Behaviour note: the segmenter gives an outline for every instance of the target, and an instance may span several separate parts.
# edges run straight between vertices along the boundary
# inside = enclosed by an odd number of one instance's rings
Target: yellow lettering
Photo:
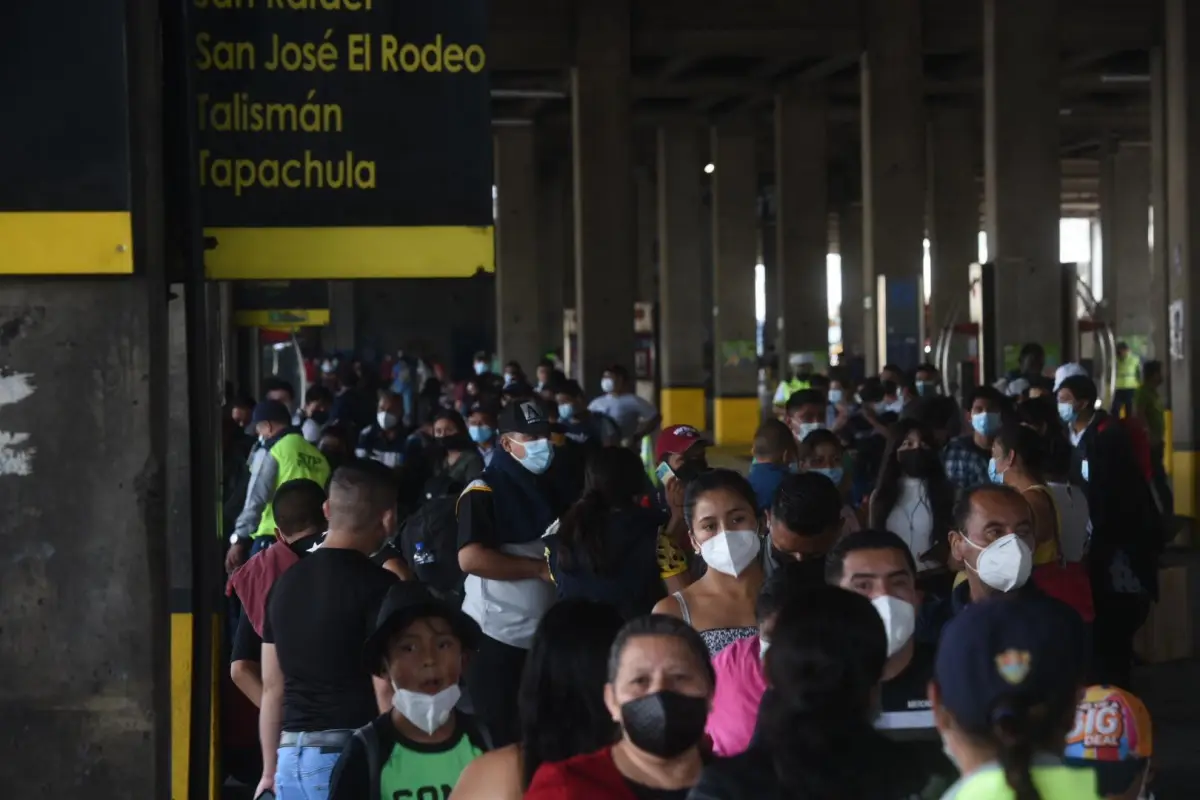
[[[474,44],[468,47],[466,51],[465,58],[468,70],[473,73],[480,73],[484,68],[486,64],[486,57],[484,49],[480,45]]]
[[[452,73],[457,73],[461,71],[464,54],[462,47],[457,44],[450,44],[445,48],[443,60],[446,71]]]
[[[405,43],[400,49],[400,64],[402,69],[406,72],[412,73],[419,71],[421,64],[420,50],[415,44],[409,43]]]
[[[215,98],[207,93],[197,94],[198,126],[201,131],[212,130],[222,132],[278,132],[341,133],[344,126],[343,108],[337,103],[317,103],[315,90],[309,90],[303,103],[261,102],[253,99],[248,92],[241,92],[222,98]]]
[[[213,157],[210,150],[201,150],[199,154],[200,174],[200,186],[231,190],[234,197],[241,197],[255,189],[329,189],[372,190],[377,188],[376,162],[358,159],[352,151],[346,151],[340,157],[322,158],[306,149],[302,158],[279,159],[275,158],[260,159],[237,157]]]
[[[215,70],[220,71],[230,71],[251,70],[255,69],[255,50],[252,42],[213,41],[211,35],[206,32],[201,32],[196,35],[197,56],[196,61],[196,68],[201,71]]]
[[[397,38],[392,35],[386,34],[382,36],[382,68],[384,72],[398,72],[399,68],[397,60],[398,44]]]
[[[435,36],[435,41],[421,48],[421,65],[427,72],[442,72],[442,37],[440,33]]]
[[[299,43],[283,41],[278,34],[271,34],[271,57],[264,66],[267,70],[293,72],[302,71],[309,72],[322,71],[328,73],[336,70],[338,53],[336,46],[329,40],[332,36],[332,29],[326,29],[322,43],[310,42]]]
[[[370,47],[370,34],[350,34],[348,38],[347,53],[347,65],[350,72],[369,72],[371,68]]]

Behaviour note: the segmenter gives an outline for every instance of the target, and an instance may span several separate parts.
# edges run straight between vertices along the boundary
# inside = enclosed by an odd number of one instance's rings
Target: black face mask
[[[438,438],[434,438],[431,447],[439,452],[454,451],[467,451],[475,446],[467,434],[454,434],[452,435]]]
[[[319,425],[323,425],[327,423],[329,419],[329,412],[321,410],[316,410],[308,417]]]
[[[643,751],[662,758],[672,758],[680,755],[699,742],[703,736],[708,714],[708,700],[704,697],[694,697],[670,691],[662,691],[627,702],[621,706],[621,718],[623,727],[631,742]]]
[[[925,448],[903,450],[897,454],[899,464],[904,474],[913,478],[923,479],[929,477],[933,469],[932,458],[936,456],[932,451]]]

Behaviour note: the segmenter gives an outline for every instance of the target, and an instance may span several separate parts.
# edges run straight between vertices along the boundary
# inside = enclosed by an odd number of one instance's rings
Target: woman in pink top
[[[757,599],[756,612],[759,628],[758,635],[733,642],[712,658],[716,679],[716,685],[706,729],[712,740],[714,754],[724,757],[738,755],[747,749],[755,732],[760,704],[767,687],[762,658],[769,646],[771,632],[779,611],[792,596],[802,591],[806,585],[803,578],[796,575],[797,564],[785,564],[775,571],[764,585]]]

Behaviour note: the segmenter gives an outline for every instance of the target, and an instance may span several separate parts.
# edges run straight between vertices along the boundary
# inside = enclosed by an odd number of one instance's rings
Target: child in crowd
[[[1150,714],[1140,699],[1128,692],[1112,686],[1092,686],[1086,690],[1077,708],[1074,727],[1067,738],[1065,760],[1068,765],[1090,768],[1095,771],[1099,793],[1106,800],[1148,800],[1153,797],[1148,787],[1153,777],[1152,765],[1153,739]]]
[[[861,526],[859,517],[852,506],[846,501],[852,481],[846,466],[845,450],[842,442],[836,434],[829,430],[821,429],[809,433],[800,446],[799,455],[799,464],[804,471],[822,473],[837,486],[844,503],[841,514],[843,521],[842,535],[859,530]]]
[[[378,677],[388,679],[395,691],[392,710],[355,732],[333,770],[329,800],[359,800],[384,797],[448,797],[465,766],[491,746],[487,735],[469,716],[456,710],[467,651],[473,650],[482,634],[477,623],[458,609],[436,599],[426,588],[414,582],[399,582],[388,592],[378,615],[375,630],[365,645],[365,656]]]
[[[749,471],[749,481],[755,492],[758,509],[763,512],[770,507],[774,498],[775,492],[784,476],[793,470],[797,461],[797,443],[788,425],[779,420],[771,419],[764,422],[755,433],[752,452],[754,459]]]

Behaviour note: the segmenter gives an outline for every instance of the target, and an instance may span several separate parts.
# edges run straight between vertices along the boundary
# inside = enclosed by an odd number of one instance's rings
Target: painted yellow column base
[[[1175,451],[1172,456],[1171,467],[1171,477],[1173,486],[1175,514],[1183,516],[1195,517],[1197,508],[1197,463],[1200,458],[1200,452],[1194,451]]]
[[[758,397],[717,397],[714,401],[714,432],[715,444],[722,446],[752,444],[755,433],[760,423],[760,403]]]
[[[690,387],[686,388],[663,388],[660,393],[659,408],[663,418],[662,424],[663,428],[673,425],[690,425],[702,431],[707,429],[707,406],[705,393],[702,388]]]

